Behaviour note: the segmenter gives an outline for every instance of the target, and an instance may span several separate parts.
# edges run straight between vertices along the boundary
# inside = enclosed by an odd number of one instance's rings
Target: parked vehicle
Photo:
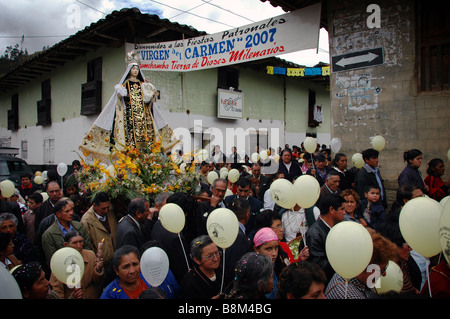
[[[20,177],[27,172],[32,178],[34,174],[32,168],[28,165],[26,161],[20,158],[14,156],[4,155],[0,155],[0,181],[7,179],[13,181],[17,188],[21,185]]]

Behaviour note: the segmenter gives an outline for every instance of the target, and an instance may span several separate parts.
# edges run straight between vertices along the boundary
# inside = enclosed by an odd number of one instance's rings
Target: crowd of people
[[[378,167],[378,151],[371,148],[361,152],[365,163],[360,169],[347,166],[347,156],[340,152],[332,157],[330,149],[318,147],[314,154],[307,153],[302,147],[283,148],[278,151],[279,159],[275,174],[264,174],[266,163],[239,160],[235,147],[229,157],[217,148],[210,158],[197,166],[202,178],[200,196],[194,197],[182,192],[159,194],[154,201],[144,198],[135,198],[127,202],[126,211],[117,211],[108,194],[100,191],[91,199],[80,189],[73,174],[67,177],[62,185],[58,176],[49,171],[48,178],[42,186],[34,184],[31,176],[23,175],[21,179],[22,184],[10,198],[0,197],[0,266],[9,270],[17,282],[24,298],[32,299],[299,299],[388,298],[392,296],[410,298],[429,298],[429,286],[434,298],[450,298],[450,268],[444,257],[439,255],[428,260],[411,249],[402,236],[399,226],[399,214],[404,204],[413,198],[426,195],[438,201],[449,195],[450,180],[444,181],[444,162],[437,158],[429,160],[426,178],[421,177],[422,152],[415,149],[404,152],[405,168],[398,177],[398,188],[396,196],[389,204],[382,176]],[[370,265],[378,265],[383,276],[390,260],[398,264],[403,274],[402,290],[381,295],[367,283],[371,272],[367,270],[348,281],[336,273],[328,260],[325,247],[326,238],[331,228],[343,221],[352,221],[367,228],[373,241],[373,253]],[[321,187],[319,199],[313,207],[303,208],[297,204],[290,209],[279,207],[270,194],[270,184],[277,179],[286,179],[293,182],[304,173],[314,176]],[[50,265],[51,257],[59,248],[72,247],[84,257],[85,269],[80,284],[75,288],[55,278]],[[236,216],[239,223],[239,232],[233,244],[224,250],[211,239],[207,231],[207,218],[214,210],[222,207],[230,209]],[[140,262],[141,255],[151,247],[159,247],[168,255],[169,269],[165,280],[157,287],[151,286],[143,275]],[[159,210],[169,202],[181,206],[187,220],[183,229],[178,235],[166,229],[159,218]],[[240,169],[240,177],[234,184],[225,178],[218,178],[211,183],[206,179],[209,172],[224,167]],[[72,166],[75,171],[79,168],[79,161],[73,161]],[[43,190],[49,196],[46,200],[42,195]]]

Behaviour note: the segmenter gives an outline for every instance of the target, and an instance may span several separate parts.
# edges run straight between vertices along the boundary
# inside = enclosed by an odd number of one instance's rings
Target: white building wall
[[[236,145],[240,153],[245,153],[250,156],[254,152],[255,132],[262,132],[261,138],[263,142],[261,148],[267,143],[274,149],[287,143],[291,145],[300,145],[307,133],[317,133],[318,142],[328,144],[330,139],[330,110],[329,93],[323,86],[304,79],[282,78],[255,71],[243,66],[239,72],[239,87],[244,93],[244,115],[243,119],[229,120],[217,118],[217,69],[184,73],[174,72],[144,72],[161,92],[161,98],[156,102],[171,127],[178,133],[190,136],[184,140],[183,151],[188,152],[190,148],[210,148],[217,143],[225,153],[229,154],[232,146]],[[77,153],[79,144],[95,120],[97,115],[81,116],[81,84],[87,81],[87,62],[98,57],[103,58],[102,75],[102,105],[106,104],[126,68],[123,48],[102,48],[72,61],[46,75],[18,88],[0,96],[0,142],[8,141],[8,146],[20,148],[23,140],[27,142],[27,162],[32,165],[56,165],[61,162],[68,164],[79,158]],[[52,125],[43,127],[37,125],[37,103],[41,98],[41,81],[51,78],[52,110]],[[324,106],[324,123],[315,129],[307,126],[308,106],[307,93],[309,88],[316,92],[318,102]],[[19,94],[19,130],[13,131],[7,130],[7,112],[11,107],[11,96],[14,92]],[[199,129],[204,135],[195,134]]]

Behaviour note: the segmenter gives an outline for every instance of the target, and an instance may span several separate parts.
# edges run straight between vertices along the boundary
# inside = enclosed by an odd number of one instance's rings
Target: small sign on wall
[[[243,117],[244,98],[244,94],[241,92],[222,89],[218,89],[218,113],[217,118],[238,119],[242,119]]]
[[[371,67],[383,64],[384,62],[383,48],[381,47],[361,51],[348,53],[341,55],[336,56],[332,56],[332,72],[347,71],[353,69],[357,69],[362,68]]]

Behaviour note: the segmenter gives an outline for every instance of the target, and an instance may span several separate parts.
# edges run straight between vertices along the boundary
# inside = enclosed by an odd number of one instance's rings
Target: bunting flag
[[[310,76],[316,76],[320,75],[325,76],[329,76],[330,74],[330,66],[318,67],[296,68],[285,68],[279,67],[267,66],[267,74],[276,75],[282,75],[299,77]]]

